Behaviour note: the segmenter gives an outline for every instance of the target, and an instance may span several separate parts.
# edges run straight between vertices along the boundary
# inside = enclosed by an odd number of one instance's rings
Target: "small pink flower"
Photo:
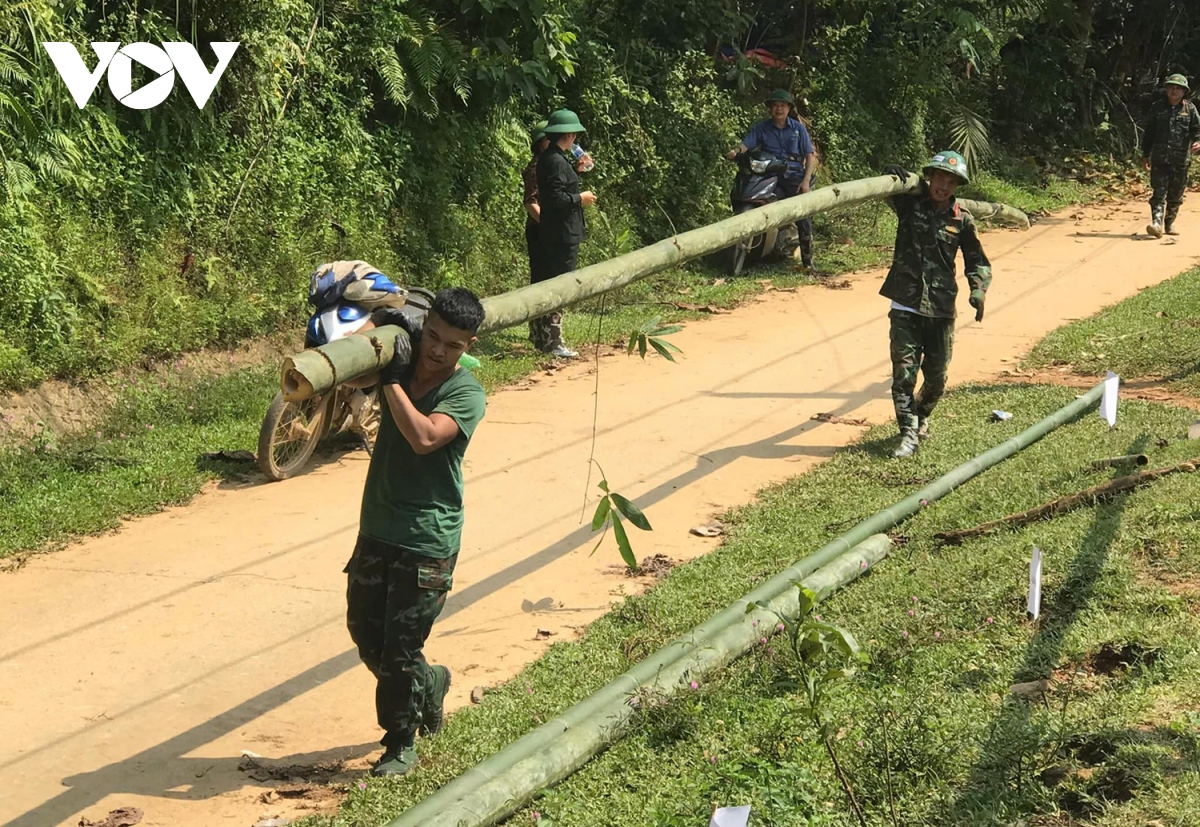
[[[864,746],[864,742],[860,739],[857,743],[858,748],[863,748]]]
[[[693,690],[697,690],[698,688],[698,682],[694,681],[693,680],[690,684],[690,688]]]
[[[368,787],[367,786],[366,782],[359,782],[358,786],[360,790],[364,790]]]
[[[909,634],[907,630],[903,630],[905,631],[902,631],[902,635],[905,639],[906,638],[910,635]]]
[[[910,617],[915,616],[915,614],[914,610],[910,610],[912,609],[908,610],[908,614]]]
[[[152,430],[154,429],[154,425],[149,423],[145,426],[147,430]]]
[[[865,569],[868,568],[868,563],[866,560],[862,560],[864,561],[861,561],[861,568]]]
[[[989,625],[994,623],[994,621],[993,617],[989,616],[986,621]]]
[[[784,625],[782,622],[777,625],[777,631],[783,632],[785,628],[785,623]]]
[[[767,643],[767,639],[766,637],[762,637],[760,641],[762,644],[766,644]]]
[[[533,821],[536,823],[540,821],[541,816],[539,811],[534,811],[532,814]]]
[[[532,687],[528,687],[530,688],[527,688],[527,694],[533,694],[533,690]]]
[[[819,621],[821,620],[821,616],[818,614],[816,615],[814,615],[815,620]]]
[[[935,632],[935,638],[940,638],[941,636],[941,632],[939,631],[937,632]]]
[[[98,431],[94,433],[97,440],[102,439],[102,432]]]
[[[912,600],[914,603],[918,603],[919,601],[918,597],[914,596],[913,595]]]
[[[767,651],[767,652],[769,656],[774,656],[775,652],[774,648],[770,647],[769,647]]]
[[[717,762],[717,758],[715,755],[710,757],[710,763],[715,765]]]
[[[759,622],[756,618],[752,623],[752,627],[756,627],[758,626]]]
[[[928,500],[924,498],[920,500],[920,505],[923,507],[928,505]]]

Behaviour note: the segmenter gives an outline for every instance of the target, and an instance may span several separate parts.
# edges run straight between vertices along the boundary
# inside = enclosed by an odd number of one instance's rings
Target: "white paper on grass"
[[[747,827],[751,808],[748,804],[743,806],[719,808],[714,811],[709,823],[709,827]]]
[[[1112,427],[1116,425],[1119,384],[1120,380],[1119,375],[1107,370],[1099,414]]]
[[[1042,553],[1040,549],[1034,546],[1030,565],[1029,582],[1029,591],[1027,611],[1031,619],[1038,619],[1040,612],[1042,562]]]

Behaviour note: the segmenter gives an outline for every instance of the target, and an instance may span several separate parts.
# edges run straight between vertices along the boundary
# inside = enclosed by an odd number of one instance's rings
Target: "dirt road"
[[[120,531],[32,561],[22,571],[0,577],[0,823],[30,827],[77,823],[128,804],[145,810],[145,825],[250,825],[265,814],[292,814],[309,799],[260,801],[270,786],[238,768],[245,750],[294,766],[344,758],[362,768],[377,739],[369,674],[359,663],[344,628],[343,566],[352,548],[366,458],[352,455],[286,483],[225,486],[207,492],[190,506],[129,523]],[[861,434],[861,428],[812,421],[819,411],[884,421],[889,418],[886,301],[876,296],[882,273],[853,276],[852,289],[776,292],[732,314],[690,325],[674,339],[686,355],[679,365],[609,355],[601,359],[598,456],[615,488],[638,501],[657,529],[634,538],[639,553],[692,558],[718,543],[688,535],[688,528],[749,499],[762,486],[798,474]],[[641,587],[610,569],[618,557],[611,544],[589,558],[591,533],[580,522],[592,422],[593,366],[580,364],[524,388],[496,393],[467,458],[467,525],[455,591],[430,641],[427,654],[454,669],[453,708],[465,704],[471,687],[510,678],[548,644],[534,639],[539,627],[569,638],[624,591]],[[1024,232],[992,232],[984,239],[997,271],[984,325],[963,316],[951,375],[955,383],[996,376],[1044,333],[1200,262],[1200,199],[1191,199],[1180,221],[1188,236],[1155,242],[1130,237],[1146,222],[1143,206],[1089,209],[1081,222],[1063,214]]]

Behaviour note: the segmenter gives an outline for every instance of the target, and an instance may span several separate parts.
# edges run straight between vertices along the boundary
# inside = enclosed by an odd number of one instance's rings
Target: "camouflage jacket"
[[[1186,165],[1189,160],[1189,148],[1192,143],[1200,140],[1200,113],[1195,105],[1185,99],[1177,106],[1172,107],[1164,98],[1155,103],[1146,122],[1142,142],[1142,153],[1155,164]]]
[[[955,260],[958,250],[962,251],[966,277],[971,290],[987,290],[991,281],[990,264],[980,244],[972,216],[953,199],[941,211],[935,208],[923,183],[919,193],[893,196],[887,200],[899,218],[892,265],[881,289],[880,294],[925,316],[955,319],[957,289]]]

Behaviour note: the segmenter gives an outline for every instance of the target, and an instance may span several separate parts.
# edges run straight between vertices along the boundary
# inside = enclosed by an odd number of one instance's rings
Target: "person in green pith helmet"
[[[890,300],[890,354],[893,368],[892,395],[901,441],[893,456],[910,457],[929,434],[929,419],[945,388],[953,348],[956,292],[955,257],[961,249],[966,277],[971,289],[969,304],[976,310],[976,322],[983,320],[985,294],[991,283],[991,267],[977,236],[973,217],[954,201],[957,187],[970,182],[966,162],[958,152],[942,151],[923,168],[924,176],[917,193],[896,195],[887,200],[899,218],[892,265],[879,293]],[[911,174],[902,167],[893,165],[884,170],[906,182]],[[920,393],[914,393],[918,371],[924,376]]]
[[[1195,105],[1184,98],[1189,89],[1187,78],[1180,74],[1172,74],[1165,80],[1165,96],[1155,103],[1146,122],[1142,140],[1142,153],[1147,162],[1152,186],[1151,207],[1151,223],[1145,228],[1148,234],[1157,238],[1165,234],[1176,235],[1175,222],[1185,194],[1190,155],[1200,153],[1200,113]]]
[[[596,195],[590,191],[581,191],[576,158],[572,152],[577,136],[586,132],[576,113],[562,109],[551,114],[543,131],[550,140],[550,145],[537,160],[536,175],[540,208],[539,236],[541,245],[541,273],[533,280],[541,281],[573,271],[577,266],[579,246],[587,237],[584,209],[596,202]],[[561,312],[533,320],[530,325],[530,338],[540,351],[559,358],[575,358],[579,354],[564,344],[561,327],[562,316]]]
[[[791,115],[795,100],[787,90],[778,89],[763,102],[771,117],[755,124],[746,135],[738,147],[727,153],[726,157],[731,160],[748,151],[759,149],[787,162],[787,168],[779,183],[780,198],[786,198],[810,191],[817,166],[817,154],[806,125]],[[796,222],[799,240],[798,250],[804,267],[814,269],[812,219],[806,218]]]

